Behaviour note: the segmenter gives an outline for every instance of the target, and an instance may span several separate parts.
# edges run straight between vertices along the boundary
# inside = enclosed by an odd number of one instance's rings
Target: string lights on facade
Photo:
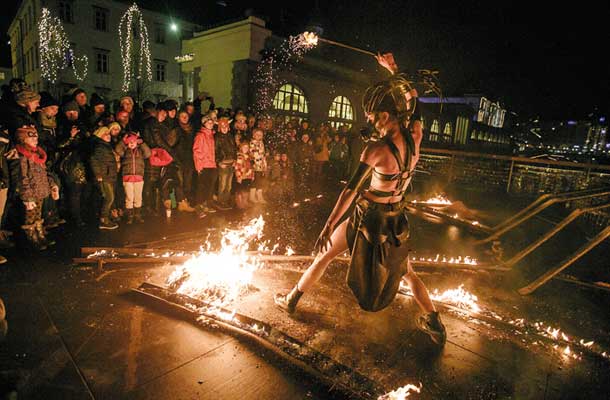
[[[144,79],[148,81],[152,81],[152,73],[151,58],[149,44],[148,30],[146,26],[141,12],[135,2],[125,13],[121,19],[118,30],[124,76],[122,88],[123,92],[128,92],[133,79],[137,80]]]
[[[41,74],[43,78],[53,83],[57,81],[59,73],[66,68],[71,67],[77,80],[82,81],[86,78],[88,67],[88,57],[85,55],[79,57],[75,56],[74,51],[71,46],[60,19],[52,15],[47,8],[42,8],[41,17],[38,24],[38,28],[40,52],[40,60]]]

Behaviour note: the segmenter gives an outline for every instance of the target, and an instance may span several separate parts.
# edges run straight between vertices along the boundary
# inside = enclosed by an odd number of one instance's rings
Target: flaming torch
[[[310,48],[317,46],[319,42],[323,42],[329,44],[355,51],[375,57],[378,55],[370,51],[358,48],[327,39],[321,38],[315,33],[307,31],[301,34],[301,40],[304,46]]]

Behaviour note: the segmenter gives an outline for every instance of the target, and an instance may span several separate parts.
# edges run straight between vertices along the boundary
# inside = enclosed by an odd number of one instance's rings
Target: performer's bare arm
[[[361,156],[359,166],[350,180],[339,196],[336,204],[331,212],[323,229],[315,245],[315,252],[321,252],[325,251],[332,245],[331,236],[337,224],[349,209],[367,179],[371,175],[373,168],[377,165],[378,161],[381,156],[380,151],[382,144],[375,142],[366,146]]]

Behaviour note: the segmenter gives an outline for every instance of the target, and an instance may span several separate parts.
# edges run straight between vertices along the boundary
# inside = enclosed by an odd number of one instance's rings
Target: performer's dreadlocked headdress
[[[411,83],[404,74],[397,74],[386,80],[377,83],[369,87],[365,92],[362,103],[363,107],[365,113],[378,112],[387,112],[397,116],[401,124],[406,127],[415,109],[416,99],[410,93],[412,88]]]

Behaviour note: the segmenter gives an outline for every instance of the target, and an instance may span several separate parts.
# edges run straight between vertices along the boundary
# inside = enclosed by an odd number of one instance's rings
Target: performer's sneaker
[[[299,290],[296,285],[288,294],[284,295],[278,293],[274,295],[274,301],[277,306],[292,315],[296,310],[296,306],[301,297],[304,293]]]
[[[440,316],[438,312],[434,312],[419,316],[417,322],[418,328],[428,335],[434,343],[440,346],[444,346],[446,339],[446,332],[445,327],[441,321]]]

